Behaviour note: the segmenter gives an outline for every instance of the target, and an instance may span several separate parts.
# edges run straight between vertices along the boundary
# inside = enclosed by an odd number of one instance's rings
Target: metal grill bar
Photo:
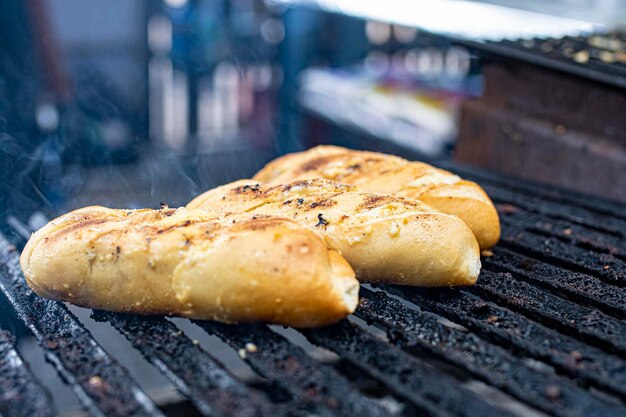
[[[387,411],[353,387],[343,376],[327,365],[321,364],[307,356],[305,352],[265,326],[243,325],[232,326],[214,322],[193,321],[208,332],[214,334],[239,351],[241,356],[261,375],[278,384],[290,394],[307,402],[320,405],[337,414],[348,416],[382,416],[389,415]]]
[[[576,62],[554,46],[549,56],[538,46],[541,42],[536,42],[536,46],[529,48],[523,45],[518,41],[505,40],[499,41],[478,41],[461,39],[458,42],[472,49],[494,54],[498,56],[509,57],[514,59],[528,62],[535,65],[541,66],[608,84],[626,89],[626,79],[623,66],[618,63],[604,63],[593,56],[597,51],[590,53],[591,57],[590,61],[583,63]],[[568,39],[581,39],[577,38],[564,37],[554,41],[562,42]],[[580,47],[581,42],[579,40],[575,49],[580,50],[590,46]],[[552,38],[542,39],[542,41],[553,41]]]
[[[512,192],[508,190],[485,184],[483,188],[496,203],[511,204],[523,208],[527,211],[545,216],[551,218],[585,226],[599,231],[621,237],[626,237],[626,220],[619,217],[601,214],[587,209],[575,206],[556,203],[531,195],[523,195]]]
[[[493,248],[493,256],[482,258],[483,268],[497,272],[510,272],[514,277],[528,282],[535,286],[542,288],[587,306],[597,308],[620,319],[626,318],[626,295],[624,291],[587,274],[573,272],[547,264],[503,248]]]
[[[158,318],[94,311],[94,319],[108,322],[119,331],[153,364],[167,376],[170,380],[197,408],[203,414],[209,416],[275,416],[280,413],[264,395],[251,389],[231,376],[222,365],[197,346],[171,322],[162,318]]]
[[[606,354],[600,350],[589,346],[575,339],[558,333],[509,310],[486,302],[475,296],[457,290],[445,289],[432,290],[409,288],[400,288],[395,286],[383,285],[383,289],[394,294],[399,295],[427,310],[435,312],[468,328],[481,336],[506,348],[521,352],[533,358],[545,361],[562,372],[587,384],[610,391],[626,400],[626,360],[617,356]]]
[[[575,191],[569,190],[564,190],[545,185],[540,185],[514,179],[510,179],[500,176],[496,176],[484,171],[468,166],[461,166],[449,163],[443,163],[444,167],[468,179],[478,182],[484,187],[492,186],[507,191],[512,191],[521,196],[529,196],[536,197],[562,205],[581,208],[593,213],[615,217],[626,220],[626,215],[624,212],[623,204],[581,194]]]
[[[306,337],[315,344],[334,351],[364,372],[383,383],[397,394],[418,406],[421,412],[429,416],[479,416],[483,417],[494,416],[502,417],[510,415],[507,411],[494,408],[460,385],[458,381],[443,372],[428,366],[422,361],[405,353],[401,350],[372,336],[348,321],[343,321],[336,325],[319,329],[302,331]]]
[[[400,302],[381,292],[374,293],[364,288],[361,294],[365,296],[355,314],[365,320],[387,329],[391,343],[411,352],[415,350],[438,357],[467,371],[484,381],[537,408],[557,416],[603,417],[624,415],[626,407],[605,402],[591,395],[565,379],[556,376],[542,369],[535,368],[522,359],[514,356],[502,348],[493,345],[471,333],[466,333],[441,324],[436,316],[426,312],[410,310]]]
[[[508,204],[502,204],[497,207],[503,223],[510,224],[514,227],[523,228],[534,233],[548,237],[554,237],[568,244],[576,246],[584,250],[590,250],[599,253],[603,253],[610,254],[617,257],[622,260],[626,259],[626,240],[615,236],[582,226],[553,219],[548,219],[535,213],[529,212],[515,206]]]
[[[509,273],[495,273],[487,271],[483,271],[477,284],[468,291],[482,295],[496,301],[500,305],[504,305],[541,322],[555,327],[561,331],[575,336],[608,350],[622,353],[626,353],[626,323],[622,321],[606,315],[597,310],[584,307],[536,288],[522,281],[515,280]]]
[[[597,277],[613,285],[626,286],[626,276],[623,271],[626,271],[626,263],[610,254],[600,254],[581,249],[575,246],[569,245],[557,239],[548,239],[544,236],[539,235],[505,223],[503,224],[506,234],[502,238],[499,246],[509,248],[526,255],[578,272],[586,273]]]
[[[71,384],[77,396],[85,408],[94,416],[125,416],[163,416],[154,404],[125,371],[92,337],[73,314],[61,303],[43,299],[33,293],[26,284],[22,274],[16,249],[0,235],[0,287],[20,318],[34,335],[46,353],[46,357],[56,368],[64,380]]]
[[[0,329],[0,415],[7,417],[51,417],[56,415],[56,411],[50,400],[50,395],[31,372],[29,368],[15,348],[15,340],[10,332]]]

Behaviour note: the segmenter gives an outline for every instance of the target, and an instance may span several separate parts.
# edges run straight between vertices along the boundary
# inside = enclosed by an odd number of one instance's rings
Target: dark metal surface
[[[483,268],[497,272],[510,272],[515,278],[528,282],[537,287],[565,297],[582,305],[594,308],[621,319],[626,318],[626,293],[610,285],[595,277],[582,273],[574,272],[548,264],[503,248],[496,248],[492,251],[493,256],[483,258]]]
[[[623,354],[626,350],[626,322],[611,317],[597,310],[591,309],[538,289],[525,282],[515,280],[510,274],[485,271],[481,275],[479,282],[473,287],[468,290],[494,300],[499,304],[506,306],[552,326],[562,331],[609,350]]]
[[[570,190],[565,190],[551,186],[524,181],[490,173],[470,166],[446,162],[437,164],[440,166],[479,183],[483,187],[492,187],[512,192],[519,197],[534,197],[546,202],[555,203],[552,207],[556,213],[573,208],[583,209],[594,214],[612,217],[626,221],[626,214],[621,203],[587,195]]]
[[[189,398],[202,414],[209,416],[277,416],[277,410],[272,407],[270,401],[262,394],[248,387],[228,373],[221,364],[204,351],[171,322],[163,318],[155,318],[132,315],[95,311],[93,315],[96,320],[109,322],[129,340],[147,359],[161,370],[183,394]]]
[[[611,284],[626,287],[626,276],[623,271],[626,270],[626,264],[621,260],[610,254],[594,252],[568,244],[558,239],[546,239],[545,235],[526,230],[509,223],[505,220],[502,225],[508,228],[507,235],[502,238],[501,246],[511,248],[540,260],[562,266],[577,272],[582,272],[599,278]]]
[[[510,204],[500,204],[498,207],[503,216],[502,221],[508,225],[514,227],[523,228],[538,235],[546,237],[555,237],[560,241],[568,245],[572,245],[580,249],[597,253],[613,255],[622,261],[626,259],[626,240],[617,236],[596,230],[576,224],[568,223],[560,220],[552,219],[545,219],[545,217],[539,215]]]
[[[620,416],[626,412],[626,407],[604,402],[569,381],[541,368],[533,366],[522,358],[475,335],[443,324],[432,314],[418,310],[411,310],[402,303],[381,292],[374,293],[364,288],[362,292],[365,297],[355,314],[367,321],[378,325],[388,330],[391,343],[416,354],[432,355],[455,365],[480,379],[537,408],[556,416]]]
[[[365,332],[355,325],[347,321],[325,328],[305,331],[304,334],[314,343],[337,353],[365,373],[381,381],[398,395],[418,406],[421,415],[436,416],[468,416],[472,415],[505,417],[511,414],[501,409],[494,408],[457,383],[455,379],[443,372],[427,365],[424,361],[412,356]]]
[[[526,228],[531,231],[551,237],[556,237],[560,240],[568,244],[576,246],[583,249],[601,253],[611,254],[622,260],[626,259],[626,240],[622,238],[578,225],[556,220],[547,221],[542,217],[527,211],[513,209],[507,211],[505,218],[508,223],[513,223]]]
[[[115,360],[104,351],[72,313],[63,304],[41,298],[34,294],[27,285],[23,277],[16,248],[8,243],[0,235],[0,288],[19,316],[36,338],[46,354],[46,359],[54,365],[64,380],[71,385],[82,404],[93,416],[118,416],[122,417],[135,416],[158,416],[162,415],[153,403]]]
[[[531,195],[526,193],[522,194],[511,191],[503,187],[495,187],[491,185],[485,185],[484,188],[491,197],[496,203],[513,205],[515,207],[520,207],[531,213],[536,213],[544,216],[550,219],[560,220],[577,225],[585,226],[593,230],[622,238],[626,238],[626,220],[617,216],[609,215],[594,211],[587,208],[583,207],[555,202],[536,196]]]
[[[600,349],[590,346],[572,337],[566,336],[539,323],[533,321],[508,309],[485,301],[464,291],[449,289],[430,290],[426,289],[409,289],[386,285],[380,287],[393,294],[399,295],[426,310],[432,311],[458,323],[479,334],[484,338],[506,348],[512,348],[525,355],[545,362],[584,384],[588,384],[610,391],[626,400],[626,361],[623,357],[607,354]]]
[[[29,368],[15,348],[15,339],[9,331],[0,329],[0,415],[6,417],[50,417],[56,415],[56,411],[50,400],[50,394],[41,384],[31,372]]]
[[[302,349],[292,344],[285,338],[273,332],[265,326],[244,325],[234,326],[213,322],[193,321],[210,333],[216,335],[240,352],[241,356],[261,375],[277,384],[291,395],[304,401],[322,406],[340,415],[349,416],[383,416],[389,414],[376,403],[361,393],[329,365],[320,364],[305,354]],[[249,349],[251,343],[255,348]]]
[[[618,63],[606,63],[594,57],[595,53],[591,49],[588,57],[593,58],[585,62],[578,62],[573,58],[574,54],[568,56],[559,51],[559,45],[570,43],[576,43],[576,51],[581,51],[588,47],[584,37],[575,38],[570,36],[559,39],[535,39],[530,42],[526,41],[512,41],[506,40],[499,42],[490,41],[484,42],[471,41],[460,39],[456,41],[473,49],[488,52],[500,56],[508,57],[579,76],[611,85],[617,87],[626,88],[626,65]],[[551,44],[549,54],[544,45]]]

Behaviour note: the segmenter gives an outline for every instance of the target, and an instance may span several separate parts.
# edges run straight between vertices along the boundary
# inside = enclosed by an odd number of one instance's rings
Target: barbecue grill
[[[622,88],[626,87],[626,33],[619,30],[615,30],[605,33],[596,33],[577,36],[565,36],[558,38],[542,38],[478,42],[468,41],[460,41],[472,48],[501,56],[513,58],[540,66],[550,68]]]
[[[459,289],[423,289],[384,285],[362,286],[360,304],[354,316],[330,327],[300,331],[310,342],[334,353],[334,360],[321,363],[291,339],[264,325],[228,325],[205,321],[192,321],[205,331],[222,339],[262,378],[253,384],[234,376],[211,351],[207,351],[183,333],[171,319],[93,311],[92,318],[106,322],[126,337],[148,362],[160,370],[187,399],[185,415],[224,416],[380,416],[385,415],[468,416],[548,415],[557,416],[626,416],[626,216],[619,204],[508,179],[477,170],[450,166],[445,167],[481,184],[494,200],[501,216],[503,231],[501,243],[483,257],[483,271],[475,287]],[[40,298],[27,287],[19,266],[19,245],[0,237],[0,289],[19,318],[32,333],[66,384],[70,385],[87,412],[94,416],[163,416],[171,413],[158,407],[140,388],[132,375],[101,347],[81,322],[64,304]],[[53,388],[42,385],[16,349],[14,335],[3,329],[0,333],[0,414],[4,416],[55,416]]]

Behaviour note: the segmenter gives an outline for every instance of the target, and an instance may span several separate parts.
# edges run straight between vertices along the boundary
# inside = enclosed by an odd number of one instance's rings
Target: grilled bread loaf
[[[337,252],[328,249],[319,235],[289,220],[272,217],[244,215],[220,219],[203,211],[183,208],[154,210],[118,210],[101,207],[87,207],[64,215],[52,221],[32,236],[21,255],[21,265],[28,283],[35,292],[44,297],[92,308],[146,314],[172,314],[192,318],[217,320],[225,322],[247,322],[258,321],[300,327],[320,326],[335,322],[354,311],[358,302],[358,283],[350,266]]]
[[[420,162],[411,162],[399,157],[366,151],[356,151],[334,146],[318,146],[307,151],[283,156],[271,162],[255,175],[254,179],[264,183],[274,184],[285,184],[297,180],[324,178],[356,186],[365,191],[392,194],[418,199],[444,213],[455,215],[466,222],[476,237],[481,249],[488,249],[496,244],[500,235],[500,225],[497,212],[492,202],[480,186],[473,182],[464,180],[451,173]]]
[[[206,192],[189,203],[188,207],[208,210],[217,215],[232,213],[243,213],[261,215],[275,215],[288,218],[319,232],[324,236],[328,246],[340,252],[354,268],[360,281],[383,281],[406,285],[427,286],[470,285],[475,283],[480,270],[480,262],[478,245],[474,236],[466,224],[459,218],[439,212],[418,201],[389,195],[374,194],[360,191],[351,186],[344,185],[321,179],[294,182],[288,185],[274,186],[263,185],[253,180],[241,180]]]

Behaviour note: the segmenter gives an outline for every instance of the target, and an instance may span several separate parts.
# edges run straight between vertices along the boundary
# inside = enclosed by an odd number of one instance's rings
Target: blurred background
[[[251,175],[272,157],[323,143],[383,151],[442,164],[461,163],[626,202],[626,66],[626,0],[486,1],[425,0],[421,2],[360,0],[278,1],[264,0],[3,0],[0,4],[0,226],[8,234],[27,234],[38,222],[38,211],[50,215],[90,203],[121,207],[156,207],[162,202],[178,206],[209,187]]]

